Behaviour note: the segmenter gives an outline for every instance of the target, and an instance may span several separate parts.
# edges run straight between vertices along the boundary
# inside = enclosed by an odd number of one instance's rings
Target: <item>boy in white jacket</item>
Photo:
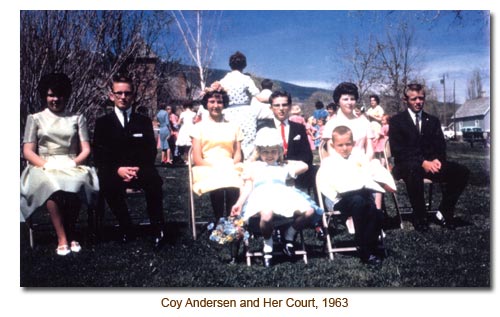
[[[381,231],[381,211],[376,208],[373,197],[374,192],[396,191],[396,187],[392,175],[375,160],[370,162],[366,159],[366,155],[357,155],[353,150],[353,139],[352,132],[347,126],[338,126],[333,130],[332,138],[334,153],[322,161],[317,177],[320,190],[325,196],[333,202],[335,210],[339,210],[344,215],[352,217],[355,230],[355,239],[359,249],[359,254],[362,262],[369,264],[380,264],[382,260],[377,254],[377,246],[378,236]]]

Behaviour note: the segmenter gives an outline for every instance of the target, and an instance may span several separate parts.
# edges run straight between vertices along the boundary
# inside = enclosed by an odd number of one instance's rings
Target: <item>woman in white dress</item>
[[[375,137],[369,120],[363,115],[358,116],[355,114],[356,104],[359,98],[359,94],[357,86],[353,83],[349,82],[342,82],[334,90],[333,97],[334,101],[339,107],[336,117],[328,121],[324,128],[323,139],[327,139],[327,150],[329,155],[334,154],[335,150],[331,141],[333,130],[338,126],[346,126],[350,128],[352,132],[354,143],[353,153],[359,153],[364,154],[367,160],[371,161],[374,157],[373,141]],[[376,192],[375,197],[376,205],[378,209],[382,209],[382,194]]]
[[[308,224],[313,224],[320,218],[323,212],[311,198],[303,192],[293,187],[285,185],[288,178],[296,178],[298,174],[304,173],[308,169],[308,165],[301,161],[292,161],[284,162],[282,141],[275,129],[265,127],[259,130],[256,137],[255,161],[247,163],[243,177],[245,182],[238,199],[231,211],[232,216],[240,215],[247,223],[250,217],[260,215],[260,230],[264,239],[264,263],[266,267],[270,266],[272,261],[273,242],[272,233],[274,228],[273,221],[274,215],[294,218],[293,224],[286,230],[284,237],[285,245],[283,250],[285,254],[290,256],[294,254],[294,237],[296,232]]]
[[[177,148],[178,146],[179,156],[181,156],[185,163],[187,163],[187,156],[192,144],[190,135],[193,127],[196,114],[193,110],[193,102],[188,100],[183,106],[183,111],[180,115],[178,123],[180,127],[176,142]]]
[[[254,148],[254,143],[256,131],[257,119],[259,108],[250,106],[253,96],[259,101],[268,103],[269,101],[263,96],[258,95],[260,91],[259,90],[250,76],[243,74],[243,70],[247,65],[246,56],[238,51],[229,57],[229,65],[232,71],[228,73],[225,77],[220,80],[220,83],[227,93],[229,97],[229,107],[224,110],[225,119],[238,125],[242,131],[244,138],[241,146],[245,160],[249,158]]]
[[[65,74],[54,73],[44,76],[40,81],[38,90],[43,103],[48,106],[45,110],[28,116],[25,128],[25,133],[23,143],[23,154],[28,164],[21,176],[21,216],[26,220],[39,208],[45,206],[48,211],[58,239],[57,254],[63,256],[71,252],[78,252],[82,249],[74,234],[74,227],[82,201],[89,205],[94,202],[99,189],[97,176],[93,168],[82,165],[90,153],[89,137],[85,118],[81,115],[74,115],[66,112],[65,107],[71,93],[71,82]]]

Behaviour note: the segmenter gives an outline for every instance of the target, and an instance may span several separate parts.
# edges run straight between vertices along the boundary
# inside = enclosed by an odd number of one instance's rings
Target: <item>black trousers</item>
[[[126,200],[126,188],[143,189],[145,193],[146,202],[148,215],[154,230],[160,230],[165,222],[163,212],[163,195],[162,186],[163,182],[156,169],[152,167],[150,168],[141,168],[138,173],[138,178],[128,183],[123,181],[116,173],[113,175],[99,175],[101,191],[113,214],[117,217],[121,230],[128,231],[132,224]]]
[[[342,198],[334,205],[334,209],[340,211],[343,215],[352,217],[355,229],[355,240],[357,245],[359,246],[360,256],[366,259],[370,254],[374,254],[376,252],[378,239],[381,229],[381,215],[379,215],[380,211],[377,210],[373,197],[373,192],[365,189],[364,189],[342,194]]]
[[[440,172],[434,174],[430,173],[426,173],[424,169],[419,165],[413,164],[400,164],[395,167],[395,176],[403,179],[405,183],[414,215],[414,221],[417,223],[426,221],[426,212],[424,192],[424,186],[423,179],[426,178],[441,184],[442,192],[442,199],[439,208],[445,219],[450,221],[453,217],[455,206],[468,181],[469,175],[469,170],[464,166],[454,162],[443,162],[441,168]]]

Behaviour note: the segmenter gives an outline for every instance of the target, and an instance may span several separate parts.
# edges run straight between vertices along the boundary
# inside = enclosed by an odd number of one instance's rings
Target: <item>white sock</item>
[[[267,253],[271,253],[273,250],[273,239],[272,237],[268,239],[264,239],[264,243],[263,252]]]
[[[294,241],[295,232],[296,234],[297,230],[291,226],[290,226],[287,230],[285,234],[285,240],[288,241]]]

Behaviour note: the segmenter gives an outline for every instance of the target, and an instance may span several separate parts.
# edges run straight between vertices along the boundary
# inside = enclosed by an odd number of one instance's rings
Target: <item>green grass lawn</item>
[[[216,244],[208,239],[208,232],[200,226],[198,240],[193,240],[187,222],[189,209],[187,168],[160,168],[165,180],[164,208],[167,220],[168,242],[160,252],[154,253],[147,232],[147,226],[138,226],[137,238],[126,244],[116,242],[115,220],[108,210],[102,238],[98,243],[83,242],[83,252],[63,257],[55,255],[56,239],[52,228],[37,233],[35,250],[30,248],[25,227],[21,224],[20,282],[23,287],[230,287],[238,288],[277,287],[289,288],[416,287],[490,287],[491,268],[490,179],[490,162],[489,149],[478,147],[471,148],[466,143],[448,143],[448,158],[466,165],[471,171],[470,182],[459,202],[455,215],[460,219],[460,226],[452,232],[433,225],[430,231],[422,234],[414,230],[410,222],[404,220],[404,229],[400,229],[396,222],[394,207],[390,198],[386,197],[388,217],[385,242],[388,254],[381,267],[374,268],[361,264],[355,254],[336,254],[334,260],[330,261],[324,252],[322,243],[315,239],[312,230],[306,230],[305,235],[309,258],[307,266],[298,258],[294,261],[279,257],[274,266],[266,269],[257,261],[250,267],[246,266],[243,254],[236,265],[227,264],[230,254],[228,246]],[[210,204],[207,197],[196,198],[196,208],[202,218],[210,220],[212,214]],[[134,197],[131,201],[132,212],[140,218],[146,217],[142,200]],[[85,231],[85,214],[81,214],[81,230]],[[435,191],[436,205],[440,198],[439,186]],[[337,238],[351,238],[342,233]],[[404,193],[404,186],[399,189]]]

